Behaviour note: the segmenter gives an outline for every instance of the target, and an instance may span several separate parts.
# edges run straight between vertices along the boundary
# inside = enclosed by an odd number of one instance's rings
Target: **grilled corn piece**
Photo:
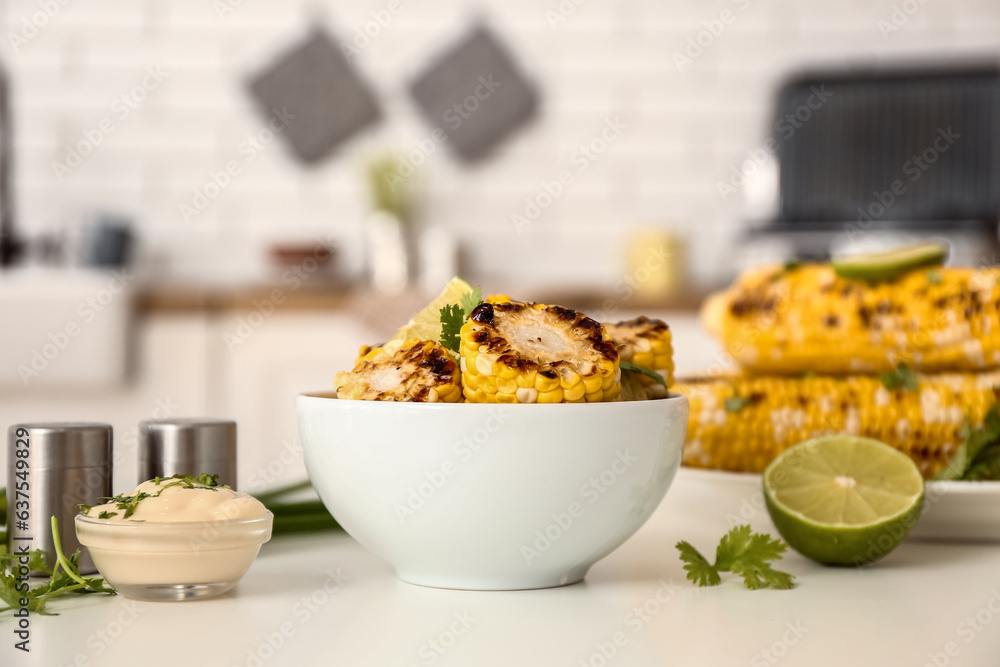
[[[363,361],[367,355],[373,351],[378,349],[385,345],[385,343],[380,343],[373,345],[364,345],[360,346],[359,350],[358,355],[355,361],[355,366]]]
[[[664,377],[668,387],[674,384],[674,369],[671,331],[665,322],[641,316],[631,320],[604,324],[605,328],[617,344],[621,359],[657,372]],[[654,398],[667,396],[667,389],[646,375],[636,374],[635,378],[638,383],[646,388],[648,396]]]
[[[595,402],[616,400],[620,392],[619,356],[615,344],[601,324],[575,311],[561,307],[510,301],[479,304],[461,329],[461,364],[463,389],[466,401],[480,403],[534,403]]]
[[[878,377],[862,376],[798,378],[782,377],[741,377],[679,382],[673,390],[688,396],[690,403],[689,426],[683,461],[688,466],[760,473],[782,451],[808,438],[831,433],[847,433],[881,440],[910,456],[928,479],[949,462],[963,441],[962,428],[966,418],[973,427],[981,424],[990,406],[1000,398],[1000,370],[983,373],[958,373],[918,375],[916,389],[888,389]]]
[[[913,270],[891,281],[873,285],[838,277],[829,264],[815,264],[797,268],[763,267],[743,275],[728,291],[711,297],[703,310],[704,325],[721,339],[728,352],[743,366],[757,373],[849,373],[890,371],[901,362],[921,371],[973,371],[1000,368],[1000,267],[980,268],[941,267]]]
[[[343,371],[336,375],[334,384],[340,399],[389,401],[404,402],[459,402],[462,397],[458,365],[445,349],[436,342],[416,339],[407,342],[395,341],[380,347],[362,348],[363,356],[359,358],[353,370],[349,372]]]

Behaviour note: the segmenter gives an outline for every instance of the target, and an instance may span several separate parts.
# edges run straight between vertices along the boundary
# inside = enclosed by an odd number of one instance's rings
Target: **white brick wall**
[[[485,16],[518,55],[543,92],[539,116],[484,164],[463,167],[444,149],[431,157],[424,171],[423,217],[449,226],[464,241],[476,272],[487,278],[515,271],[529,280],[573,281],[581,259],[599,282],[612,283],[621,275],[622,244],[629,227],[657,223],[688,236],[697,276],[703,279],[726,266],[725,240],[732,237],[740,219],[739,201],[723,202],[714,188],[764,135],[774,87],[788,71],[807,64],[943,55],[1000,55],[1000,4],[994,0],[910,0],[919,10],[899,30],[884,36],[878,26],[903,2],[776,0],[655,2],[651,0],[588,0],[553,29],[545,13],[560,6],[558,0],[410,0],[355,61],[379,93],[386,114],[380,125],[353,140],[323,165],[307,169],[298,166],[278,141],[242,167],[240,175],[190,225],[181,219],[177,207],[230,159],[241,159],[237,147],[263,124],[244,92],[245,76],[289,44],[314,18],[348,41],[388,0],[243,2],[221,18],[212,0],[65,0],[6,0],[0,7],[0,60],[11,70],[14,83],[17,219],[28,232],[75,223],[97,209],[132,215],[141,230],[145,252],[167,275],[263,275],[262,256],[269,241],[332,233],[344,243],[341,256],[348,270],[360,269],[366,198],[358,175],[365,155],[392,147],[407,148],[430,133],[406,93],[406,84],[429,56],[443,49],[474,17]],[[576,147],[596,136],[607,118],[618,116],[629,126],[622,136],[549,207],[527,233],[515,236],[509,217],[570,162]],[[50,165],[108,115],[116,127],[77,170],[59,181]],[[686,71],[678,71],[672,57],[725,9],[736,18]],[[113,100],[138,84],[149,66],[160,66],[168,76],[128,118],[118,119],[111,111]],[[46,7],[59,9],[32,38],[15,50],[10,37]],[[485,235],[506,241],[497,246],[479,240]]]

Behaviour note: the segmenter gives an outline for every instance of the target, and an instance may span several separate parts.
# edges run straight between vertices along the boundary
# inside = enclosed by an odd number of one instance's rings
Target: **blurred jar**
[[[684,239],[675,233],[661,229],[645,228],[633,232],[628,235],[626,243],[626,270],[637,297],[646,300],[658,300],[676,295],[684,288],[686,281],[686,252]]]

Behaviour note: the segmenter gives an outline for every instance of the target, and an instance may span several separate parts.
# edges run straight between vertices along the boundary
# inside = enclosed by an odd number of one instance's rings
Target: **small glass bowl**
[[[271,536],[273,513],[268,512],[259,517],[186,522],[166,522],[112,521],[79,514],[74,521],[79,542],[88,548],[94,563],[101,574],[121,595],[135,600],[158,601],[180,601],[213,597],[227,592],[242,578],[252,564],[260,548]]]

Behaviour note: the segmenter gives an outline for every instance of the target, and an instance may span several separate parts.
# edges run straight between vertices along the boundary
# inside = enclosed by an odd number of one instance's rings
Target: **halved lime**
[[[890,279],[920,267],[942,264],[949,254],[949,245],[944,242],[927,242],[907,246],[884,252],[855,254],[834,258],[832,264],[835,272],[841,277],[873,283]]]
[[[879,560],[893,550],[906,536],[919,517],[924,501],[924,481],[915,463],[903,453],[877,440],[846,435],[829,435],[806,441],[783,452],[766,469],[763,476],[764,495],[771,518],[788,544],[807,557],[827,565],[863,565]]]
[[[454,277],[446,286],[442,293],[432,301],[391,337],[390,341],[406,341],[416,339],[440,341],[441,332],[440,315],[441,308],[449,304],[458,304],[465,293],[473,290],[471,285],[459,277]]]

